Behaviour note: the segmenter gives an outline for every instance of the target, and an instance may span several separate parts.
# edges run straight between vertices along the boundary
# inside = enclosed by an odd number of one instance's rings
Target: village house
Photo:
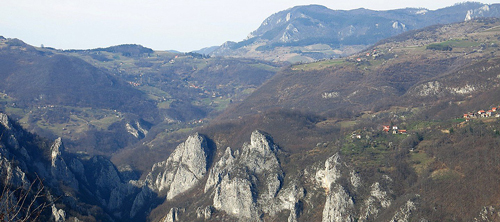
[[[384,133],[385,132],[389,132],[390,128],[390,126],[388,125],[384,125],[383,128]]]
[[[362,136],[361,135],[356,133],[352,133],[351,138],[353,139],[357,138],[355,139],[361,139]]]
[[[492,110],[488,110],[487,112],[486,110],[486,117],[491,117],[493,112]]]
[[[499,107],[493,107],[489,110],[488,111],[482,110],[480,110],[476,112],[472,112],[463,114],[463,118],[467,121],[468,121],[472,118],[483,118],[495,116],[496,117],[500,117],[500,114],[493,114],[495,113],[500,109],[500,105]]]
[[[477,112],[479,116],[484,118],[485,116],[486,118],[486,111],[482,110],[480,110]]]
[[[382,131],[387,132],[387,133],[392,130],[392,134],[407,134],[407,130],[399,129],[399,127],[395,125],[391,127],[391,125],[383,125],[383,127]]]

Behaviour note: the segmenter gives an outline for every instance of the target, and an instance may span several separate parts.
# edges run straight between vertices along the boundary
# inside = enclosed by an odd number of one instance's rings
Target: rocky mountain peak
[[[7,115],[3,113],[0,113],[0,124],[1,124],[7,129],[11,129],[11,123],[10,123]]]
[[[172,199],[179,194],[188,190],[197,184],[203,177],[207,171],[207,155],[208,148],[206,139],[197,133],[195,133],[187,138],[185,142],[181,143],[172,153],[166,161],[160,162],[155,164],[146,179],[147,184],[154,190],[167,192],[167,199]]]
[[[55,140],[50,149],[51,151],[52,166],[55,166],[56,164],[57,159],[62,153],[64,149],[64,148],[61,137],[60,137]]]
[[[337,181],[337,180],[341,175],[340,171],[341,163],[340,157],[338,153],[325,160],[324,169],[320,170],[317,171],[316,176],[317,180],[319,181],[321,185],[324,189],[329,190],[331,189],[331,185]]]
[[[78,189],[78,182],[73,173],[69,168],[66,163],[62,155],[64,151],[64,146],[60,137],[55,140],[50,149],[51,153],[51,164],[50,171],[54,179],[59,181],[76,189]]]
[[[251,133],[251,142],[249,148],[255,149],[260,151],[262,153],[274,152],[277,148],[273,143],[271,139],[262,132],[257,130]]]
[[[243,145],[241,156],[242,161],[243,161],[250,171],[259,174],[267,170],[274,170],[279,168],[279,162],[276,156],[277,147],[272,141],[272,139],[261,132],[257,130],[251,134],[250,144],[247,143]]]

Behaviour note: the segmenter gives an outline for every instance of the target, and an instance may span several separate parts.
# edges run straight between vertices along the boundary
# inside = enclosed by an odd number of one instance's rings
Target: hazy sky
[[[449,6],[462,1],[454,0],[320,0],[313,1],[301,0],[249,0],[243,1],[227,0],[74,0],[0,0],[0,35],[9,38],[18,38],[29,44],[37,46],[43,44],[47,47],[52,47],[60,49],[86,49],[131,43],[138,44],[157,50],[169,50],[190,51],[210,46],[219,45],[227,41],[241,41],[252,31],[258,28],[264,19],[277,12],[298,5],[320,4],[332,9],[349,9],[364,8],[376,10],[384,10],[411,7],[421,7],[433,10]],[[479,0],[487,4],[498,3],[499,0]]]

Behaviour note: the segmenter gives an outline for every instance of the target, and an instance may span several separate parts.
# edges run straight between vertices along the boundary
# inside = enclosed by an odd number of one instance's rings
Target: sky
[[[275,13],[299,5],[319,4],[335,10],[347,10],[361,8],[376,10],[386,10],[411,7],[426,8],[432,10],[453,5],[464,1],[450,0],[350,0],[318,0],[314,1],[302,0],[247,0],[243,1],[235,0],[166,0],[1,0],[0,5],[0,35],[9,38],[18,38],[31,45],[38,46],[53,47],[59,49],[88,49],[112,46],[122,44],[139,44],[157,50],[175,50],[185,52],[196,50],[206,47],[220,45],[227,41],[240,41],[245,39],[249,33],[257,29],[266,18]],[[499,3],[499,0],[478,0],[487,4]]]

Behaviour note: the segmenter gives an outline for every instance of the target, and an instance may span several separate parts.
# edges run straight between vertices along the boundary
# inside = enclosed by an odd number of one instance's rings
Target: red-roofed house
[[[383,131],[388,132],[390,130],[390,126],[388,125],[384,125],[383,127]]]

